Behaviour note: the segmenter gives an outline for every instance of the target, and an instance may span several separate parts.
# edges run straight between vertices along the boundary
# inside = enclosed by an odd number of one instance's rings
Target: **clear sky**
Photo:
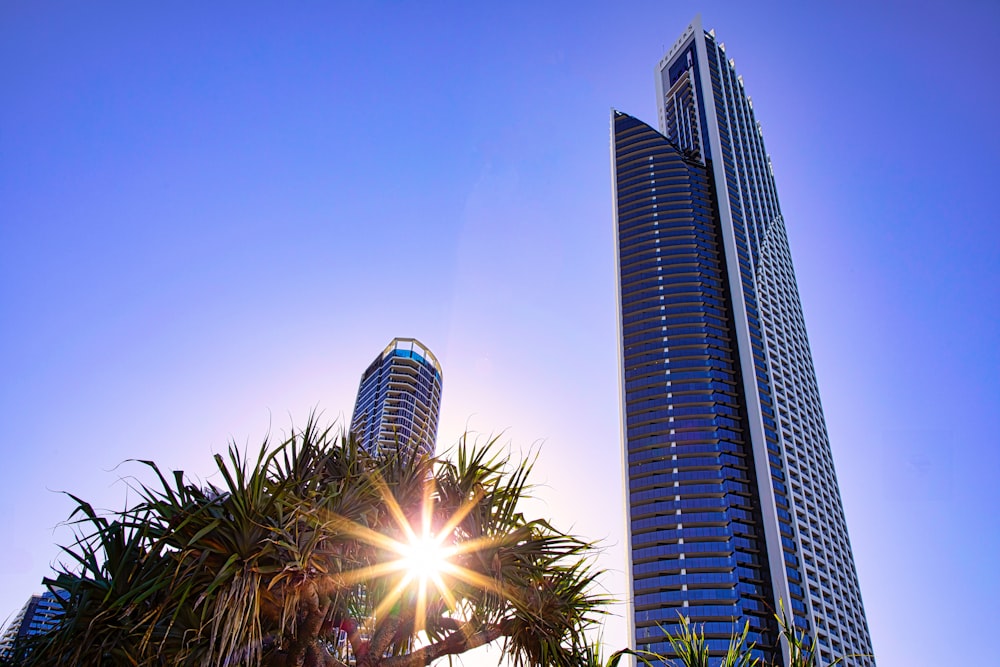
[[[393,336],[418,336],[445,367],[440,447],[453,443],[466,427],[484,434],[503,431],[517,451],[540,445],[538,505],[561,526],[604,542],[610,592],[622,596],[624,560],[608,114],[613,107],[655,123],[654,65],[697,12],[725,43],[751,95],[773,159],[870,628],[880,667],[986,663],[998,618],[1000,522],[997,515],[1000,342],[1000,209],[994,201],[1000,169],[1000,84],[994,52],[1000,37],[1000,6],[993,2],[660,2],[643,3],[470,2],[312,3],[99,3],[5,2],[0,5],[0,524],[0,618],[17,610],[47,572],[71,505],[63,489],[113,509],[125,503],[127,458],[149,458],[203,477],[230,439],[255,446],[269,430],[278,435],[317,407],[331,420],[350,415],[361,371]],[[624,620],[612,617],[604,636],[615,647],[624,643]]]

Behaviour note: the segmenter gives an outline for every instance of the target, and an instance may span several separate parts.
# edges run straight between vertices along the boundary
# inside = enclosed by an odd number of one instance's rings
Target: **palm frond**
[[[102,515],[79,497],[70,518],[78,539],[64,550],[66,566],[47,582],[67,592],[63,620],[55,632],[36,643],[24,664],[33,667],[68,664],[205,667],[219,665],[272,666],[355,663],[364,667],[416,667],[498,639],[516,667],[543,665],[575,667],[594,658],[586,631],[599,619],[607,599],[598,592],[594,545],[522,513],[534,459],[514,462],[495,437],[482,444],[463,438],[449,459],[411,455],[408,448],[373,454],[361,450],[351,436],[325,427],[312,418],[274,446],[267,440],[251,455],[234,446],[215,458],[219,486],[194,484],[180,471],[165,475],[152,460],[137,462],[153,476],[150,484],[137,483],[138,501],[120,512]],[[415,589],[397,563],[399,546],[426,528],[441,537],[452,555],[446,586]],[[625,650],[612,655],[607,667],[615,667],[623,655],[634,655],[646,665],[649,657]]]

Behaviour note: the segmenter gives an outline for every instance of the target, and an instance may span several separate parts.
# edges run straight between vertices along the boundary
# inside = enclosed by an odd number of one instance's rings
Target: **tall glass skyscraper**
[[[48,590],[40,594],[33,595],[6,627],[0,637],[0,659],[13,660],[18,649],[17,643],[31,637],[47,633],[56,627],[63,612],[63,601],[69,596],[65,590],[57,589],[56,591]]]
[[[797,629],[816,640],[821,665],[843,656],[872,651],[772,169],[750,99],[723,45],[695,19],[655,68],[659,131],[626,114],[612,111],[612,153],[619,306],[622,416],[631,598],[630,629],[636,648],[671,654],[663,632],[677,630],[678,612],[703,625],[713,651],[724,652],[734,623],[750,622],[752,640],[766,659],[780,655],[774,614],[780,602]],[[875,665],[871,657],[846,659],[848,665]]]
[[[351,424],[351,431],[358,439],[360,445],[370,451],[404,448],[415,448],[420,454],[431,456],[435,451],[442,386],[441,366],[431,351],[415,338],[394,338],[362,374]]]

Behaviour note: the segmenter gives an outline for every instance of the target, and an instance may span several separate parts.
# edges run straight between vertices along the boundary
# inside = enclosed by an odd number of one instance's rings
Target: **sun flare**
[[[378,531],[351,521],[333,519],[338,529],[368,544],[392,553],[395,557],[345,573],[342,581],[346,586],[375,578],[388,577],[389,588],[380,598],[370,616],[371,620],[383,618],[405,598],[413,604],[411,619],[418,634],[427,624],[427,610],[433,608],[436,615],[455,613],[460,603],[453,591],[454,586],[469,587],[500,593],[501,585],[489,576],[462,565],[468,555],[495,547],[495,538],[483,536],[472,539],[460,539],[457,528],[480,500],[478,495],[468,498],[449,516],[434,518],[435,503],[434,486],[431,481],[424,489],[423,505],[419,512],[407,516],[383,482],[379,487],[395,529]]]
[[[414,536],[410,543],[402,546],[401,553],[402,564],[409,576],[420,581],[437,578],[448,566],[449,550],[443,548],[440,539],[430,535]]]

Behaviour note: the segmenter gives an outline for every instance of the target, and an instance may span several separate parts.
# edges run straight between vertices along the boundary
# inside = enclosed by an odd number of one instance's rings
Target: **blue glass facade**
[[[59,589],[55,591],[49,590],[37,595],[33,595],[19,612],[6,627],[0,639],[0,658],[10,659],[14,657],[17,643],[29,637],[45,634],[55,628],[63,614],[63,601],[69,596],[66,591]]]
[[[862,605],[771,164],[751,102],[723,46],[695,20],[655,68],[660,132],[626,115],[613,113],[615,202],[620,296],[623,426],[628,503],[635,642],[640,649],[665,650],[655,623],[676,619],[678,611],[701,623],[721,650],[735,620],[748,620],[763,654],[775,653],[775,629],[770,619],[780,600],[797,628],[817,641],[820,665],[851,654],[872,654]],[[874,665],[874,659],[851,657],[844,664]],[[689,526],[708,532],[688,535]]]
[[[741,379],[737,357],[727,274],[711,182],[707,168],[643,122],[617,111],[614,115],[615,168],[625,405],[625,432],[635,633],[636,648],[667,654],[669,647],[663,632],[676,630],[678,611],[705,625],[710,642],[727,646],[733,619],[747,619],[751,625],[752,639],[766,651],[777,635],[768,608],[774,597],[769,572]]]
[[[437,433],[442,385],[441,370],[436,358],[425,346],[415,339],[395,338],[370,365],[362,375],[350,428],[361,446],[368,450],[408,448],[429,456],[434,454]]]

